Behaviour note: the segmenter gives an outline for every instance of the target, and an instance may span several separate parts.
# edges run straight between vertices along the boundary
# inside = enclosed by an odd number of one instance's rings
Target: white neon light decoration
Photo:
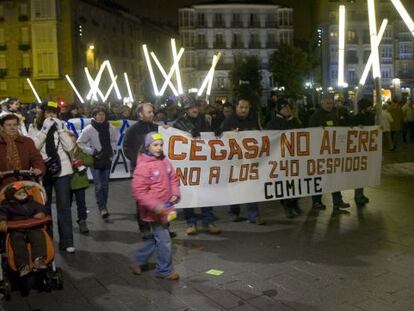
[[[361,76],[359,84],[363,86],[365,85],[368,75],[372,67],[373,62],[372,53],[371,53],[368,59],[367,63]],[[378,33],[378,44],[382,43],[381,42],[387,26],[388,24],[388,20],[386,19],[385,18],[382,22],[381,26]]]
[[[124,73],[124,77],[127,88],[127,89],[129,96],[129,101],[134,101],[133,95],[131,89],[127,73],[125,71]]]
[[[376,17],[375,4],[375,0],[368,0],[369,25],[371,41],[371,53],[373,64],[373,77],[374,79],[379,78],[381,78],[380,64],[379,57],[377,32]]]
[[[155,95],[158,96],[159,96],[158,86],[157,85],[153,70],[147,47],[147,45],[145,44],[141,47],[143,47],[144,56],[146,61],[149,72],[153,87]]]
[[[32,91],[35,96],[36,99],[39,104],[41,103],[41,100],[38,94],[31,81],[28,77],[27,79],[26,79]]]
[[[118,100],[121,100],[122,98],[119,88],[116,81],[114,73],[112,69],[112,67],[109,60],[107,60],[103,62],[105,63],[106,61],[106,65],[108,69],[109,74],[112,80],[112,83],[116,93]]]
[[[104,68],[103,63],[97,75],[95,81],[92,77],[87,67],[84,68],[85,73],[91,89],[90,90],[86,97],[87,100],[93,99],[95,101],[99,100],[98,99],[97,95],[98,93],[102,100],[105,98],[102,92],[99,88],[99,83],[101,78],[102,72]]]
[[[391,0],[392,4],[393,4],[403,20],[407,26],[409,30],[412,34],[414,37],[414,22],[412,18],[410,16],[408,12],[403,5],[400,0]]]
[[[344,63],[345,57],[345,38],[346,16],[346,9],[344,5],[340,5],[339,8],[339,31],[338,40],[339,38],[338,47],[338,86],[343,88],[345,84],[344,73],[345,61]]]
[[[111,84],[107,91],[107,92],[104,97],[103,100],[103,102],[106,102],[113,88],[115,87],[117,78],[119,77],[115,76],[114,75],[114,79],[113,79]]]
[[[177,67],[176,73],[176,77],[178,89],[178,93],[181,94],[183,94],[183,89],[182,85],[181,76],[178,64],[180,59],[178,56],[175,39],[171,39],[171,44],[173,56],[174,62],[174,64],[177,63],[178,69]]]
[[[221,56],[221,55],[220,51],[218,54],[213,56],[212,65],[205,78],[199,90],[198,91],[197,96],[201,96],[203,93],[206,87],[207,87],[207,91],[206,94],[210,96],[212,82],[214,75],[215,68]]]
[[[84,100],[80,94],[72,81],[69,76],[69,75],[66,74],[65,76],[68,82],[71,86],[81,103],[83,104],[85,103]]]
[[[167,75],[164,69],[156,56],[154,52],[151,52],[151,55],[158,68],[163,76],[165,80],[164,84],[159,92],[159,96],[163,95],[168,85],[170,87],[176,97],[180,94],[179,93],[173,84],[172,85],[171,79],[174,74],[174,72],[179,71],[179,62],[184,52],[184,48],[181,48],[178,54],[177,58],[174,62],[173,65],[170,70],[169,74]]]

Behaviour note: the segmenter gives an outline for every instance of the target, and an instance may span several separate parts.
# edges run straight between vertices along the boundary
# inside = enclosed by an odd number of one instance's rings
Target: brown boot
[[[174,281],[179,279],[179,274],[175,272],[171,272],[169,275],[165,276],[157,276],[157,278],[168,280],[172,280]]]
[[[132,263],[131,265],[130,263],[130,268],[133,274],[138,275],[140,275],[142,272],[141,267],[137,264],[136,263]]]
[[[213,224],[209,224],[207,227],[207,232],[211,234],[220,234],[221,232],[221,230],[217,225]]]
[[[189,226],[188,227],[186,230],[187,235],[196,235],[197,233],[197,228],[195,224],[193,224]]]

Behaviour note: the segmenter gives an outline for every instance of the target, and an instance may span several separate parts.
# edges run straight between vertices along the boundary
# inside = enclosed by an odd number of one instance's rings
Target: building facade
[[[69,103],[77,99],[64,75],[69,75],[84,98],[90,89],[83,67],[88,68],[94,78],[103,61],[110,60],[122,97],[128,97],[128,92],[123,73],[128,75],[130,86],[135,100],[144,99],[147,87],[146,83],[147,77],[146,67],[142,55],[142,44],[145,43],[157,50],[160,41],[169,43],[172,31],[132,14],[112,1],[88,0],[0,0],[0,98],[14,96],[27,103],[36,101],[26,79],[30,78],[42,99],[62,100]],[[100,87],[105,94],[112,80],[106,71],[102,77]],[[116,100],[115,92],[112,92],[108,100]]]
[[[194,5],[179,10],[179,31],[181,43],[185,49],[183,71],[185,89],[200,87],[211,65],[213,55],[220,51],[222,55],[217,67],[212,87],[211,100],[221,99],[230,100],[232,91],[229,74],[234,62],[235,56],[255,56],[260,60],[262,79],[262,103],[265,103],[270,91],[273,86],[271,75],[269,71],[269,58],[281,42],[291,44],[293,40],[293,32],[292,9],[272,4],[256,2],[247,3],[241,2],[228,2]]]
[[[318,26],[322,36],[321,45],[323,86],[336,88],[338,76],[338,27],[339,5],[344,4],[346,8],[346,22],[345,69],[345,80],[351,89],[357,87],[371,51],[367,6],[367,2],[362,0],[349,1],[329,0],[320,0],[318,4]],[[382,86],[389,89],[393,83],[393,79],[397,78],[401,80],[402,86],[407,91],[414,87],[414,38],[390,1],[376,1],[378,30],[383,19],[387,18],[389,22],[379,48],[381,66]],[[370,93],[373,87],[372,74],[370,72],[364,91]],[[414,3],[410,1],[402,1],[410,13],[414,13]]]

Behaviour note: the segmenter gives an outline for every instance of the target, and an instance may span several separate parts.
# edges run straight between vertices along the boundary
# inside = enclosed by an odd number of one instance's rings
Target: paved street
[[[110,196],[111,222],[105,223],[99,218],[93,202],[92,189],[88,190],[89,224],[91,232],[88,236],[80,236],[76,227],[75,240],[77,251],[74,255],[58,254],[57,261],[64,271],[64,290],[50,293],[38,293],[33,290],[27,298],[14,291],[11,301],[3,304],[3,309],[20,311],[33,310],[254,310],[414,310],[414,148],[405,148],[396,152],[385,154],[383,181],[381,187],[365,189],[371,201],[366,208],[358,210],[352,200],[353,191],[345,191],[346,200],[353,203],[349,214],[333,215],[330,197],[325,194],[324,201],[329,204],[327,210],[316,214],[310,211],[310,199],[301,200],[304,215],[294,220],[287,220],[279,203],[273,202],[262,205],[263,216],[268,222],[267,226],[258,226],[245,223],[230,223],[224,209],[216,208],[218,223],[224,231],[220,236],[212,236],[202,233],[195,237],[186,237],[184,221],[176,221],[172,227],[178,234],[173,243],[175,267],[182,277],[178,283],[154,279],[154,271],[147,271],[141,277],[131,274],[128,267],[129,257],[140,241],[135,220],[134,204],[130,196],[129,181],[116,181],[111,183]],[[213,276],[205,273],[212,268],[225,272],[219,276]]]

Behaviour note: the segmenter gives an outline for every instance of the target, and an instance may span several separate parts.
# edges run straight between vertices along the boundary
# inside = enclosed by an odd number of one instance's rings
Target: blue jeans
[[[335,205],[339,205],[339,204],[343,203],[342,195],[340,191],[336,191],[338,192],[333,192],[332,195],[333,204]],[[312,200],[313,204],[316,203],[322,203],[322,195],[314,195],[313,197],[312,195]]]
[[[248,220],[252,221],[256,220],[259,216],[259,209],[257,203],[247,203],[247,216]],[[239,216],[240,214],[240,204],[235,204],[237,205],[231,205],[230,208],[229,214],[235,216]]]
[[[160,276],[168,276],[172,271],[172,245],[170,236],[168,228],[168,224],[155,223],[151,223],[152,233],[153,231],[153,237],[145,241],[143,247],[136,250],[133,255],[133,260],[136,264],[141,265],[146,264],[154,252],[157,252],[156,274]]]
[[[47,202],[46,206],[49,211],[51,211],[51,203],[52,201],[53,187],[55,191],[55,194],[57,217],[59,237],[59,246],[62,250],[73,246],[73,230],[72,225],[71,202],[71,188],[70,190],[71,175],[67,175],[54,179],[45,181],[44,185],[46,192],[47,198]]]
[[[203,207],[201,208],[202,218],[202,223],[204,226],[208,226],[209,224],[213,223],[215,218],[212,209],[212,207]],[[184,208],[183,211],[184,216],[186,220],[187,224],[191,225],[194,224],[194,226],[197,222],[197,218],[193,208]]]
[[[100,211],[107,208],[108,191],[109,189],[109,183],[110,169],[99,169],[91,168],[91,172],[93,176],[93,180],[95,188],[95,194],[97,205]]]

